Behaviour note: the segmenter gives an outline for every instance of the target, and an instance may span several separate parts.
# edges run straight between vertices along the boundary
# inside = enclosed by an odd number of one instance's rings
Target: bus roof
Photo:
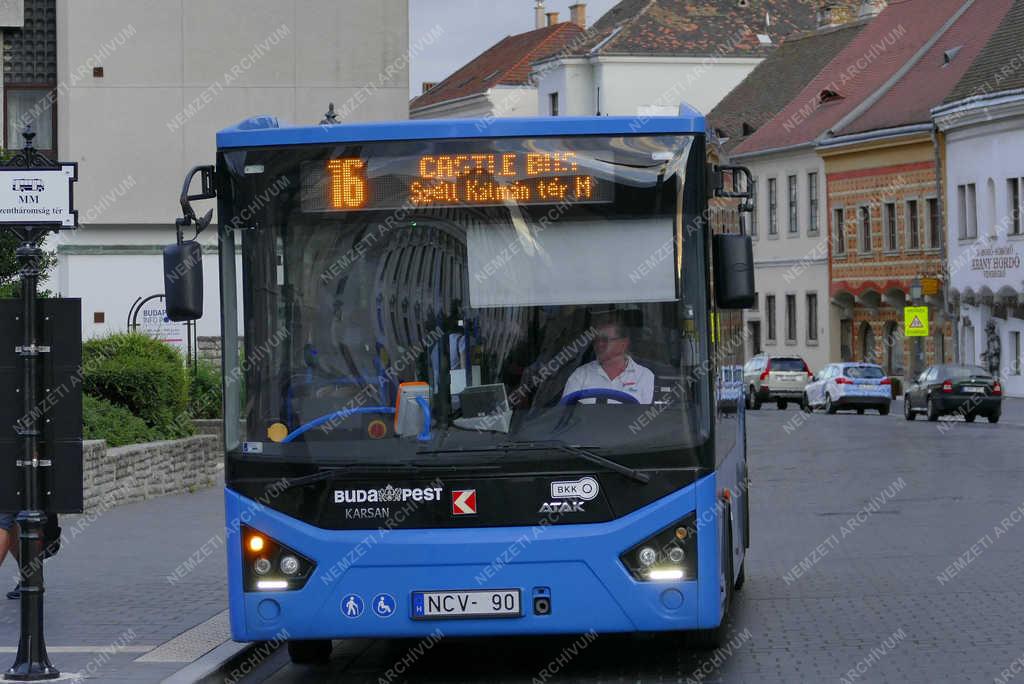
[[[434,119],[308,126],[281,126],[276,118],[271,116],[255,116],[217,133],[218,149],[247,147],[402,140],[588,135],[656,134],[701,134],[705,132],[705,119],[698,111],[683,105],[678,116],[650,116],[529,117],[482,119]]]

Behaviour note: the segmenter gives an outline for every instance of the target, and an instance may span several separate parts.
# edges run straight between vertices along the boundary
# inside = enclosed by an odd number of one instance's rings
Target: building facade
[[[538,2],[535,30],[507,36],[467,63],[439,83],[423,83],[423,93],[409,102],[409,115],[411,119],[432,118],[480,118],[535,116],[549,113],[538,109],[536,77],[531,71],[531,62],[569,51],[575,43],[583,39],[586,20],[585,3],[572,5],[571,21],[559,21],[558,12],[544,13],[543,2]]]
[[[828,242],[824,164],[810,141],[783,149],[768,149],[746,142],[783,107],[862,30],[866,23],[837,12],[823,13],[823,24],[815,31],[789,38],[708,114],[709,126],[730,152],[730,162],[748,166],[754,179],[755,212],[745,218],[746,230],[753,239],[758,296],[755,308],[743,312],[748,354],[762,352],[800,355],[815,371],[837,357],[832,352],[833,333],[829,297]]]
[[[818,148],[825,164],[827,187],[827,207],[832,234],[830,268],[830,294],[837,311],[833,349],[834,358],[879,363],[890,376],[905,377],[929,364],[952,360],[951,326],[941,292],[914,303],[911,296],[914,280],[943,279],[943,226],[939,201],[938,173],[930,129],[902,135],[880,135],[877,139],[858,143],[837,142]],[[904,307],[922,303],[930,306],[930,335],[921,342],[904,336]]]
[[[961,105],[955,122],[949,119],[946,137],[949,160],[946,200],[951,209],[949,227],[951,293],[959,327],[960,358],[963,363],[983,366],[1003,376],[1004,393],[1013,396],[1024,396],[1024,378],[1021,374],[1022,340],[1024,333],[1024,231],[1021,224],[1021,202],[1024,179],[1024,96],[1014,94]]]
[[[37,146],[63,161],[79,162],[79,179],[74,192],[81,228],[54,238],[48,246],[57,253],[58,267],[49,289],[83,300],[83,334],[87,337],[126,329],[129,310],[136,299],[163,291],[161,248],[174,240],[174,219],[181,214],[178,199],[185,172],[193,166],[215,162],[215,131],[257,114],[274,114],[284,122],[319,122],[331,101],[346,121],[407,118],[409,36],[407,0],[355,0],[342,4],[318,0],[295,2],[235,0],[214,3],[12,0],[24,16],[23,25],[5,29],[5,146],[20,146],[19,129],[32,122],[40,134]],[[220,334],[215,230],[200,238],[205,247],[206,312],[198,324],[199,336]]]
[[[752,156],[736,160],[749,167],[755,181],[755,211],[747,220],[747,228],[754,240],[755,278],[758,294],[756,307],[744,313],[750,352],[801,356],[814,371],[829,363],[833,332],[830,327],[827,217],[825,203],[825,182],[824,163],[811,147],[800,151]]]
[[[709,112],[789,36],[816,29],[823,4],[838,15],[851,15],[859,2],[808,2],[804,0],[763,0],[756,2],[706,3],[700,7],[671,0],[622,0],[587,30],[585,37],[573,49],[534,63],[539,115],[672,115],[683,102],[703,112]]]
[[[1024,47],[1024,2],[1016,0],[980,55],[943,104],[933,110],[934,122],[944,136],[947,156],[945,198],[949,211],[947,239],[949,246],[949,287],[960,362],[985,367],[1000,376],[1005,395],[1024,398],[1022,367],[1024,324],[1024,227],[1021,222],[1024,199],[1024,73],[1007,68]]]
[[[907,0],[887,6],[769,122],[737,146],[735,153],[739,158],[754,151],[792,152],[810,143],[824,162],[825,201],[829,237],[830,360],[862,360],[881,364],[891,376],[907,378],[928,364],[955,359],[954,319],[945,292],[948,282],[945,270],[944,136],[934,128],[930,108],[943,101],[974,62],[1013,0],[979,3],[966,0]],[[906,339],[904,331],[905,308],[910,305],[928,306],[931,326],[927,338]]]

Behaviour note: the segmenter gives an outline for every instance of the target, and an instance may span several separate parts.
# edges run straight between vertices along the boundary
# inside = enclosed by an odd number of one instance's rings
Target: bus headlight
[[[300,563],[297,558],[291,555],[287,555],[282,558],[280,562],[280,568],[282,573],[289,576],[295,575],[300,570]]]
[[[284,591],[301,589],[306,583],[316,566],[312,561],[265,534],[247,526],[241,526],[241,539],[243,559],[242,570],[244,591]]]
[[[693,512],[632,547],[620,555],[620,560],[634,578],[641,581],[673,581],[697,579],[697,550],[696,513]]]

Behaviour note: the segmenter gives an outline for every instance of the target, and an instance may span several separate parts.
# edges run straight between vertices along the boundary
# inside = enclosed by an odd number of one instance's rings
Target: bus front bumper
[[[606,523],[458,529],[326,530],[303,523],[226,488],[226,502],[229,602],[233,638],[237,641],[395,637],[460,636],[681,630],[716,627],[721,619],[718,535],[720,521],[715,506],[715,475],[711,475],[624,517]],[[698,514],[698,577],[659,581],[637,581],[622,564],[618,555],[696,510]],[[302,589],[245,592],[242,579],[243,555],[240,524],[256,530],[316,562],[316,567]],[[521,616],[506,618],[413,619],[413,591],[457,591],[507,588],[520,591]],[[374,600],[383,594],[393,601],[394,613],[384,616],[374,609]],[[536,596],[548,596],[551,611],[545,615],[534,614]],[[357,616],[347,616],[343,606],[354,595],[362,607]]]

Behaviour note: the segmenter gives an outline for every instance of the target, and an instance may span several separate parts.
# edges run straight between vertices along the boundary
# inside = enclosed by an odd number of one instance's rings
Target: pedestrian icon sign
[[[359,617],[363,613],[364,605],[362,598],[356,594],[349,594],[342,599],[341,606],[341,610],[345,617],[354,619]]]
[[[904,307],[904,333],[906,337],[925,337],[929,336],[929,318],[928,314],[929,310],[927,306],[920,306],[916,307]]]
[[[391,617],[395,613],[396,603],[394,597],[389,594],[384,593],[373,596],[372,607],[374,612],[378,617],[385,618]]]

